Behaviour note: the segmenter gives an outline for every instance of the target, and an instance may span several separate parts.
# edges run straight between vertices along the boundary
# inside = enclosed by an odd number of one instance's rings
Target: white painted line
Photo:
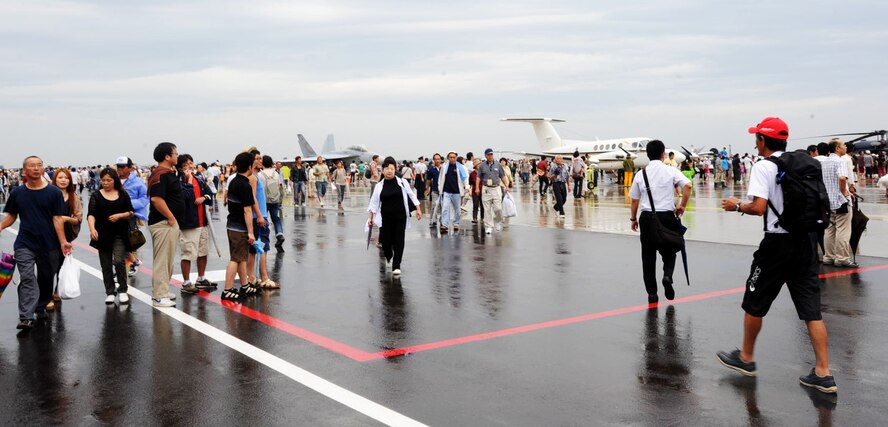
[[[151,297],[137,288],[129,287],[128,294],[133,298],[184,324],[214,340],[262,364],[323,395],[382,423],[392,426],[426,426],[424,424],[352,392],[265,351],[256,347],[191,316],[174,308],[157,308],[152,306]],[[84,272],[102,280],[102,275],[101,271],[81,261],[76,260]],[[6,229],[17,236],[17,230]]]
[[[226,270],[209,270],[205,272],[205,278],[211,282],[224,282],[225,278]],[[184,282],[184,277],[180,274],[173,274],[172,279],[180,282]],[[198,276],[197,277],[196,271],[192,271],[189,278],[193,281],[196,281]]]

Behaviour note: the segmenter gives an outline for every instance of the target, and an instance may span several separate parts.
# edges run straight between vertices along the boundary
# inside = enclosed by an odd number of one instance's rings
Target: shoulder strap
[[[648,178],[646,172],[646,168],[642,168],[642,173],[646,188],[650,203],[651,210],[653,214],[656,214],[655,206],[650,187]]]

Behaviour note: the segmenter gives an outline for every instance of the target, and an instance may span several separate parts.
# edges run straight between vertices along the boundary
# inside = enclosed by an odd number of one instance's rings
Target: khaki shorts
[[[179,239],[181,250],[181,260],[188,260],[193,261],[200,257],[206,257],[209,253],[209,245],[208,232],[206,227],[182,230]]]
[[[249,254],[249,236],[247,232],[234,231],[232,230],[227,230],[228,239],[229,241],[230,261],[238,263],[243,262],[247,262]]]

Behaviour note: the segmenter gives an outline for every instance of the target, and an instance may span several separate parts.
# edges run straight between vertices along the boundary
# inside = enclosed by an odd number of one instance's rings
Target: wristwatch
[[[741,204],[739,203],[737,203],[736,212],[741,212]]]
[[[636,222],[637,220],[637,218],[630,218],[631,223],[632,222]]]

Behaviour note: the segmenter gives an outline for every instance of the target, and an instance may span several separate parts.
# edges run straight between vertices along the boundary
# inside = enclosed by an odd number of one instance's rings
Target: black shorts
[[[772,303],[777,297],[784,283],[786,283],[799,318],[804,321],[821,320],[820,282],[816,248],[817,242],[816,236],[798,237],[785,234],[766,233],[754,255],[741,308],[749,314],[756,317],[764,317],[768,312]]]

